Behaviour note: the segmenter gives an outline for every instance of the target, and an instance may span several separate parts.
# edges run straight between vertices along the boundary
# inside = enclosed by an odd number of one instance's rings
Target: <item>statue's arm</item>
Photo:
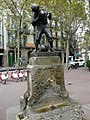
[[[52,15],[49,11],[48,15],[48,19],[51,20],[52,19]]]
[[[35,26],[36,26],[36,25],[39,21],[39,15],[35,18],[33,17],[32,21],[32,25]]]

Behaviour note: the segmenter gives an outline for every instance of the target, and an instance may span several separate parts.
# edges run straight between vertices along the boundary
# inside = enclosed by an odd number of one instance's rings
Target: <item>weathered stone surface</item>
[[[70,100],[69,95],[65,87],[64,78],[64,71],[63,66],[60,62],[60,58],[57,56],[44,56],[40,57],[31,57],[30,60],[30,64],[27,68],[28,79],[27,80],[27,89],[20,101],[21,109],[23,113],[24,117],[23,120],[85,120],[84,118],[84,114],[81,109],[80,106],[71,99]]]
[[[47,56],[45,57],[50,56],[58,56],[59,53],[57,52],[40,52],[36,51],[38,52],[33,52],[31,53],[31,57],[40,57]]]
[[[32,110],[31,111],[29,107],[28,112],[27,116],[22,120],[86,120],[86,118],[82,110],[81,111],[81,107],[78,105],[74,105],[76,106],[66,106],[60,109],[56,109],[48,112],[38,113],[40,114],[36,113],[33,113]]]
[[[29,81],[33,83],[31,83],[32,85],[32,93],[29,93],[32,95],[30,99],[29,100],[30,105],[32,105],[32,104],[37,102],[43,95],[48,94],[46,95],[50,94],[50,92],[51,90],[51,93],[56,94],[57,94],[57,96],[67,97],[68,95],[67,93],[67,95],[63,93],[66,93],[66,90],[64,84],[64,78],[63,67],[60,65],[54,66],[54,65],[52,66],[36,66],[32,68],[33,75],[31,72],[31,81]]]
[[[60,58],[56,56],[49,56],[47,57],[31,57],[29,61],[30,65],[54,65],[52,64],[56,65],[54,64],[60,64]]]

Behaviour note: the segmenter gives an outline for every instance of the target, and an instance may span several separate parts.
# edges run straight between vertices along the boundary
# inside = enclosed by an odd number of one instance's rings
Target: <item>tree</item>
[[[83,24],[86,19],[85,6],[85,2],[81,0],[82,1],[72,0],[52,0],[47,3],[50,5],[48,5],[52,12],[54,17],[53,19],[56,21],[58,21],[60,25],[60,29],[59,27],[61,34],[62,38],[60,39],[64,40],[63,35],[66,36],[67,43],[67,51],[66,49],[67,53],[67,62],[68,60],[68,55],[74,55],[73,50],[74,52],[73,43],[75,43],[73,39],[75,37],[73,37],[80,26],[82,24]],[[69,49],[71,50],[68,51],[68,49]]]
[[[2,2],[0,7],[2,11],[3,8],[3,12],[2,13],[4,17],[6,15],[7,16],[6,23],[7,30],[10,32],[17,32],[17,38],[18,42],[17,40],[18,46],[17,44],[18,50],[18,56],[17,63],[17,67],[19,67],[19,61],[20,53],[20,49],[21,35],[21,27],[22,23],[25,19],[23,16],[24,7],[27,1],[28,0],[20,0],[22,1],[18,0],[14,1],[16,0],[1,0],[1,2]]]
[[[87,14],[85,12],[85,4],[84,0],[78,0],[80,1],[76,0],[48,0],[48,2],[45,0],[41,1],[43,0],[20,0],[22,1],[18,0],[0,0],[4,2],[2,2],[3,8],[7,8],[3,10],[6,11],[7,10],[11,11],[7,13],[8,17],[10,14],[8,13],[12,13],[13,17],[12,17],[15,22],[13,23],[17,23],[14,25],[17,25],[16,28],[17,29],[18,29],[18,25],[22,25],[21,24],[21,22],[25,20],[30,22],[31,18],[30,20],[31,14],[31,5],[32,3],[36,3],[40,5],[42,7],[49,11],[51,11],[53,19],[56,23],[59,23],[59,27],[58,27],[57,31],[60,31],[61,33],[61,35],[60,40],[65,42],[63,43],[66,43],[67,40],[68,47],[67,51],[70,47],[71,49],[72,47],[70,55],[75,53],[72,53],[74,40],[73,41],[73,37],[81,24],[84,24],[85,19],[86,21],[86,16]],[[22,15],[22,11],[26,11],[24,12],[28,13],[26,17],[23,17]],[[71,47],[68,46],[72,45],[71,46]],[[20,28],[19,30],[21,31]],[[68,53],[67,56],[68,58]],[[26,18],[28,19],[25,19]],[[65,36],[67,37],[64,37]],[[65,40],[66,38],[66,41]]]
[[[82,46],[85,51],[85,61],[89,60],[88,59],[88,52],[90,49],[90,0],[88,0],[86,7],[87,17],[87,21],[86,19],[84,26],[85,24],[85,29],[84,40],[82,44]]]

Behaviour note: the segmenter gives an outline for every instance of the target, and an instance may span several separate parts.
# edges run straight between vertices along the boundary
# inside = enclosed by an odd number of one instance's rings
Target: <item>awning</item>
[[[27,47],[31,47],[35,48],[35,44],[28,43],[24,45]]]

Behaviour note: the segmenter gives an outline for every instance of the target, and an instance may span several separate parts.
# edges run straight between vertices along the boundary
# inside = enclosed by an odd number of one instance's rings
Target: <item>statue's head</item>
[[[36,4],[32,4],[31,8],[32,10],[32,12],[36,12],[39,11],[40,6]]]

